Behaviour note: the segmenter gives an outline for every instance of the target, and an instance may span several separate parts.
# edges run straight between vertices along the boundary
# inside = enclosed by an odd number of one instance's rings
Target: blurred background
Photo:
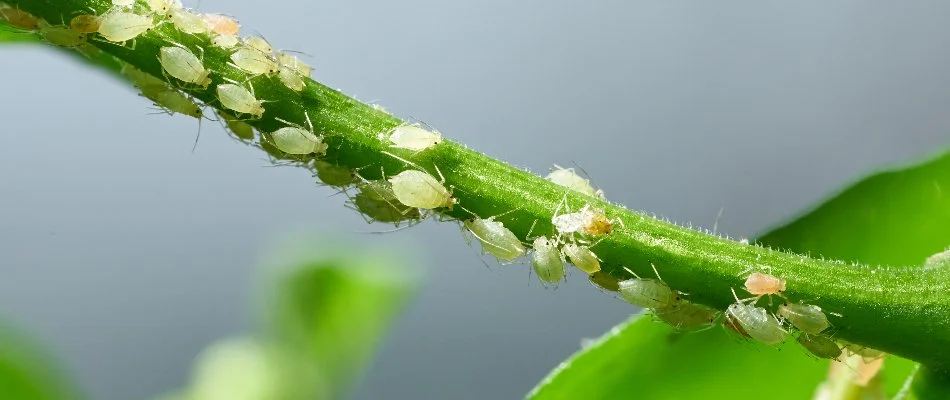
[[[868,172],[937,152],[945,144],[950,120],[950,3],[935,1],[900,3],[882,1],[698,3],[605,1],[594,4],[559,1],[325,1],[281,0],[267,2],[203,0],[199,9],[236,15],[245,33],[260,32],[277,47],[311,53],[315,79],[363,100],[379,103],[397,115],[420,119],[470,147],[543,175],[553,164],[582,166],[614,202],[696,226],[711,227],[722,208],[719,232],[745,238],[792,216]],[[196,152],[190,152],[198,125],[193,119],[150,115],[150,103],[114,78],[41,47],[9,46],[0,51],[5,79],[0,154],[0,317],[29,332],[61,361],[92,399],[143,399],[186,385],[195,356],[216,339],[255,330],[261,283],[269,273],[263,254],[276,237],[316,231],[369,247],[377,243],[401,249],[426,272],[424,283],[394,325],[363,380],[350,394],[354,399],[519,398],[587,338],[599,335],[635,310],[574,274],[555,290],[538,285],[524,265],[500,266],[479,256],[452,224],[426,223],[398,233],[365,234],[390,228],[367,224],[303,169],[270,167],[262,152],[233,142],[217,124],[204,122]]]

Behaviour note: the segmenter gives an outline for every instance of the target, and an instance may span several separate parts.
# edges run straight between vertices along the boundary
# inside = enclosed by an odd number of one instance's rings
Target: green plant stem
[[[743,272],[750,268],[769,267],[772,274],[788,280],[786,296],[793,301],[807,301],[842,316],[830,315],[835,336],[940,368],[950,367],[950,270],[938,269],[875,267],[814,258],[741,243],[686,228],[577,193],[570,192],[543,179],[448,140],[430,149],[416,153],[392,148],[378,137],[403,121],[311,80],[300,94],[287,89],[274,77],[251,78],[257,97],[268,101],[263,119],[248,122],[263,132],[271,132],[283,126],[279,118],[305,126],[305,111],[313,122],[315,131],[323,135],[329,146],[327,160],[356,169],[367,179],[379,179],[413,167],[388,154],[398,155],[437,176],[436,166],[462,207],[441,211],[452,218],[469,218],[467,209],[484,218],[502,214],[498,220],[520,237],[554,234],[551,219],[560,205],[576,210],[587,204],[604,209],[608,217],[618,221],[613,232],[593,246],[605,272],[618,279],[630,278],[622,267],[628,267],[642,276],[652,276],[651,263],[670,286],[689,295],[691,301],[723,309],[733,302],[732,288],[742,297]],[[89,40],[94,47],[165,81],[157,56],[159,48],[172,41],[203,50],[205,67],[212,71],[213,84],[207,89],[185,88],[186,92],[214,107],[220,107],[213,87],[227,79],[246,81],[249,76],[227,64],[229,52],[212,46],[207,37],[179,33],[171,24],[164,24],[124,47],[98,40]],[[72,16],[92,10],[102,15],[112,4],[102,0],[12,0],[12,4],[50,21],[68,21]],[[284,155],[266,145],[261,148],[280,160],[306,161]]]

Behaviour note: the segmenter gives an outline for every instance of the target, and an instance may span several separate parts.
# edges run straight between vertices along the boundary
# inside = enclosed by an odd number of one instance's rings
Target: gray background
[[[420,118],[470,147],[541,173],[553,163],[582,165],[614,202],[708,228],[724,206],[720,231],[745,237],[791,216],[855,178],[876,168],[933,153],[947,142],[950,119],[950,3],[943,1],[717,2],[426,1],[275,0],[267,2],[203,0],[200,8],[240,16],[246,32],[259,31],[278,47],[313,53],[314,77],[359,98],[377,101],[398,115]],[[295,229],[316,229],[367,241],[414,240],[428,266],[427,285],[397,324],[355,397],[360,399],[513,398],[521,396],[586,337],[598,336],[633,310],[593,288],[577,274],[555,291],[531,282],[524,266],[485,267],[451,224],[428,223],[393,235],[369,238],[352,232],[370,229],[328,189],[315,186],[305,170],[269,168],[258,151],[231,142],[216,124],[205,123],[197,152],[190,153],[196,121],[148,114],[147,103],[119,82],[41,49],[23,47],[0,50],[4,87],[0,158],[0,312],[47,342],[96,399],[135,399],[183,385],[193,356],[214,339],[251,329],[261,250],[276,236]]]

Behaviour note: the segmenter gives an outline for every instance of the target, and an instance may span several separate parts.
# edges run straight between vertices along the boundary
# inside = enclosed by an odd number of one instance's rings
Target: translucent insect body
[[[830,323],[825,314],[820,307],[812,305],[793,303],[786,303],[779,306],[777,313],[779,316],[787,320],[794,326],[803,332],[814,335],[818,334],[830,327]]]
[[[407,206],[424,209],[431,209],[447,207],[451,207],[455,204],[455,200],[447,189],[438,181],[426,172],[415,170],[406,170],[390,178],[392,189],[399,202]]]
[[[493,255],[500,261],[511,261],[520,257],[525,254],[525,248],[517,237],[499,221],[496,221],[492,218],[483,219],[478,217],[463,221],[463,225],[481,242],[483,251]]]
[[[206,70],[202,62],[196,55],[186,48],[182,46],[168,46],[160,48],[159,61],[162,66],[164,71],[173,77],[187,84],[193,84],[202,88],[206,88],[211,84],[210,71]]]
[[[588,274],[591,274],[601,270],[600,262],[596,255],[587,247],[573,243],[568,243],[563,248],[563,252],[571,262],[573,264],[581,270]]]
[[[392,144],[392,147],[406,149],[414,151],[421,151],[438,145],[442,140],[441,134],[437,131],[430,131],[418,125],[412,124],[396,126],[389,134],[389,139]]]
[[[603,192],[593,188],[588,179],[585,179],[578,175],[573,168],[565,168],[555,165],[555,169],[544,178],[556,184],[592,197],[604,199]]]
[[[535,239],[532,246],[533,248],[531,255],[532,267],[535,273],[542,282],[553,283],[559,282],[565,276],[564,258],[557,246],[556,242],[551,241],[547,238],[542,236]]]
[[[678,300],[678,296],[666,283],[659,279],[643,279],[638,278],[621,281],[619,285],[619,291],[622,297],[628,302],[639,307],[655,309],[668,307]],[[628,272],[634,273],[628,269]]]

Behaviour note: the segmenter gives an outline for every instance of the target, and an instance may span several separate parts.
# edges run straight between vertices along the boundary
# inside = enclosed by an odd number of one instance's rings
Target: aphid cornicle
[[[159,61],[165,72],[174,77],[188,84],[193,84],[202,88],[206,88],[211,84],[210,71],[206,70],[202,62],[196,55],[186,48],[182,46],[167,46],[160,48]]]
[[[591,274],[601,270],[600,262],[596,255],[587,247],[573,243],[568,243],[563,248],[563,252],[573,265],[588,274]]]
[[[216,89],[218,99],[224,107],[239,113],[249,114],[258,119],[262,117],[265,111],[262,101],[256,99],[254,94],[244,87],[229,83],[224,84],[219,84]]]
[[[663,308],[672,305],[678,298],[676,293],[663,281],[656,279],[645,279],[636,278],[620,281],[619,288],[620,295],[629,303],[644,308]]]
[[[442,142],[442,135],[437,131],[430,131],[416,124],[408,124],[395,127],[389,133],[388,139],[392,143],[391,147],[405,149],[415,151],[421,151],[435,146]]]
[[[656,317],[670,325],[678,332],[695,332],[704,330],[713,327],[721,316],[721,311],[702,305],[693,303],[680,299],[669,306],[653,310]]]
[[[777,314],[787,320],[794,326],[803,332],[814,335],[818,334],[830,327],[830,323],[825,314],[820,307],[812,305],[795,303],[786,303],[779,306]]]
[[[270,135],[275,146],[280,150],[288,154],[299,155],[315,154],[320,155],[325,154],[328,147],[319,136],[315,135],[308,113],[304,112],[308,124],[309,130],[303,127],[278,118],[277,120],[291,126],[281,128],[271,133]]]
[[[100,24],[100,19],[98,16],[89,14],[82,14],[76,16],[70,20],[70,28],[76,32],[85,34],[94,33],[98,31]]]
[[[337,187],[345,187],[357,182],[358,178],[357,174],[352,170],[344,166],[334,164],[320,160],[313,160],[313,167],[316,171],[315,175],[326,185]]]
[[[737,302],[730,305],[725,312],[735,320],[749,336],[766,344],[771,345],[780,343],[787,338],[788,332],[783,329],[780,322],[764,308],[748,305],[743,303],[736,298]]]
[[[426,172],[415,170],[406,170],[388,179],[392,185],[392,189],[398,201],[407,206],[424,209],[450,208],[455,204],[455,200],[450,191],[443,186],[440,182]]]
[[[254,75],[265,75],[274,74],[279,72],[279,65],[267,54],[263,53],[256,49],[252,48],[241,48],[234,53],[230,57],[235,66],[248,73]]]
[[[823,335],[811,335],[803,333],[795,340],[809,352],[817,357],[827,359],[836,359],[842,354],[842,350],[835,341]]]
[[[122,43],[131,40],[148,31],[154,27],[155,23],[152,16],[139,15],[131,12],[118,11],[107,13],[101,17],[98,32],[103,38],[111,42],[118,43]]]
[[[557,243],[552,241],[547,238],[542,236],[535,239],[532,245],[533,249],[531,253],[532,267],[535,273],[542,282],[553,283],[559,282],[565,276],[564,257],[557,247]]]
[[[555,169],[544,178],[556,184],[567,188],[587,195],[593,197],[604,199],[603,191],[594,189],[588,180],[581,177],[575,172],[573,168],[565,168],[555,165]]]
[[[463,225],[481,242],[483,251],[493,255],[500,261],[511,261],[520,257],[525,254],[525,248],[515,234],[505,227],[503,223],[492,218],[483,219],[476,217],[463,221]]]

